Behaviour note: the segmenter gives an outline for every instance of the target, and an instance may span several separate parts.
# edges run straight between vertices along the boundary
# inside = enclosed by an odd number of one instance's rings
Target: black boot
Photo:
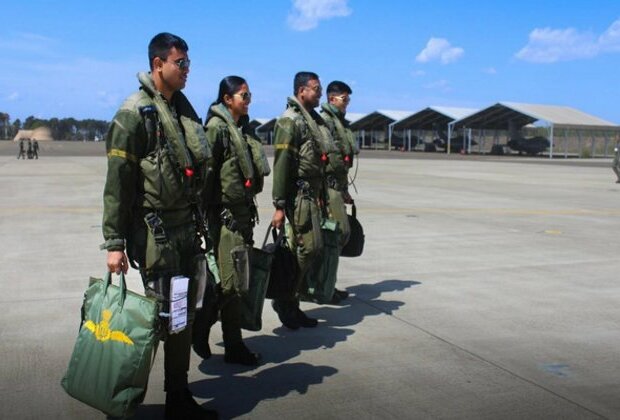
[[[342,290],[334,289],[334,292],[332,298],[330,302],[332,304],[338,304],[343,300],[347,299],[349,295],[350,294],[346,291]]]
[[[296,307],[288,301],[277,300],[273,299],[272,302],[272,306],[278,315],[279,319],[285,327],[292,330],[296,330],[300,328],[300,325],[296,311],[297,311]]]
[[[247,366],[257,366],[261,358],[261,354],[252,352],[247,348],[243,342],[239,342],[231,345],[225,345],[225,355],[224,359],[226,363],[233,364],[239,364]]]
[[[203,308],[195,312],[195,317],[192,329],[192,347],[195,353],[203,359],[208,359],[212,355],[208,340],[209,340],[210,330],[213,325],[218,319],[218,313],[219,307],[213,300],[203,303]]]
[[[195,353],[203,359],[209,359],[212,354],[208,340],[209,339],[210,329],[208,329],[206,333],[201,335],[199,334],[193,334],[193,340],[192,347]]]
[[[318,320],[314,318],[309,317],[298,307],[297,306],[296,311],[297,321],[301,327],[309,328],[313,328],[317,326],[318,324]]]
[[[182,420],[217,420],[219,417],[217,411],[205,409],[194,400],[191,393],[187,388],[181,391],[172,391],[166,393],[165,412],[165,420],[173,420],[177,419]]]

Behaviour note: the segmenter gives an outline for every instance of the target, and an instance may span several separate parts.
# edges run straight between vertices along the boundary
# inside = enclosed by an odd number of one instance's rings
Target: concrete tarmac
[[[352,295],[339,306],[302,303],[303,309],[320,320],[318,328],[289,331],[281,326],[267,300],[264,311],[262,332],[243,332],[248,347],[263,354],[263,363],[255,369],[225,364],[219,323],[211,334],[212,358],[204,362],[192,353],[190,388],[202,405],[219,410],[221,418],[282,419],[620,419],[620,291],[618,253],[620,246],[620,187],[608,165],[558,164],[541,159],[430,159],[383,157],[368,153],[360,159],[355,198],[367,239],[363,257],[341,259],[338,286]],[[0,278],[2,313],[0,327],[0,419],[104,419],[105,415],[69,397],[60,386],[77,334],[82,298],[89,276],[102,276],[105,271],[105,253],[100,251],[102,199],[106,162],[103,156],[44,155],[39,160],[19,161],[9,154],[0,157]],[[136,413],[138,419],[163,419],[163,350],[161,346],[151,374],[146,400]],[[259,200],[261,220],[254,237],[262,238],[271,216],[270,177]],[[138,273],[130,271],[129,288],[142,291]]]

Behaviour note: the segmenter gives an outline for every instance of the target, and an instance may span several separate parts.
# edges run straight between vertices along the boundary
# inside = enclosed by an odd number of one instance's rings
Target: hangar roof
[[[275,124],[277,120],[277,118],[273,118],[271,119],[264,119],[264,121],[261,125],[256,128],[256,132],[267,132],[274,129]]]
[[[470,108],[443,107],[439,106],[431,106],[426,108],[393,123],[393,129],[397,130],[408,129],[433,130],[439,127],[445,127],[450,122],[461,119],[478,111],[478,109]]]
[[[381,129],[386,128],[389,124],[407,117],[413,113],[413,111],[391,110],[378,110],[364,116],[358,120],[352,123],[350,128],[353,130],[364,130]]]
[[[537,121],[544,121],[556,127],[590,129],[619,129],[618,125],[612,123],[570,107],[508,102],[500,102],[454,122],[455,128],[465,127],[479,129],[507,129],[510,123],[519,128]]]

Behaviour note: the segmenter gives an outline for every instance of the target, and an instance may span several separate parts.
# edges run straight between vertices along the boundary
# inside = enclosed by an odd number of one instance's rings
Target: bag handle
[[[270,232],[272,232],[273,228],[271,224],[269,224],[264,239],[261,250],[262,249],[264,248],[267,242]],[[275,237],[274,238],[275,240]]]
[[[120,274],[119,286],[121,290],[120,297],[120,305],[121,311],[123,307],[127,290],[125,276],[122,271]],[[112,272],[107,272],[104,278],[104,297],[107,293],[108,288],[112,281]]]
[[[282,243],[285,236],[285,230],[284,226],[280,228],[280,229],[278,233],[276,228],[272,229],[272,234],[273,240],[275,245],[278,246]]]

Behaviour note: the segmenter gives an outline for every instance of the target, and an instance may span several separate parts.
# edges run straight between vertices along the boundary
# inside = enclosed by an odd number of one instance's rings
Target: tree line
[[[23,122],[18,118],[12,122],[9,113],[0,112],[0,139],[13,139],[20,129],[31,130],[41,127],[47,127],[50,129],[53,139],[57,140],[90,141],[103,139],[109,128],[110,123],[106,121],[91,119],[79,120],[72,118],[62,118],[40,119],[33,116],[28,116]]]

